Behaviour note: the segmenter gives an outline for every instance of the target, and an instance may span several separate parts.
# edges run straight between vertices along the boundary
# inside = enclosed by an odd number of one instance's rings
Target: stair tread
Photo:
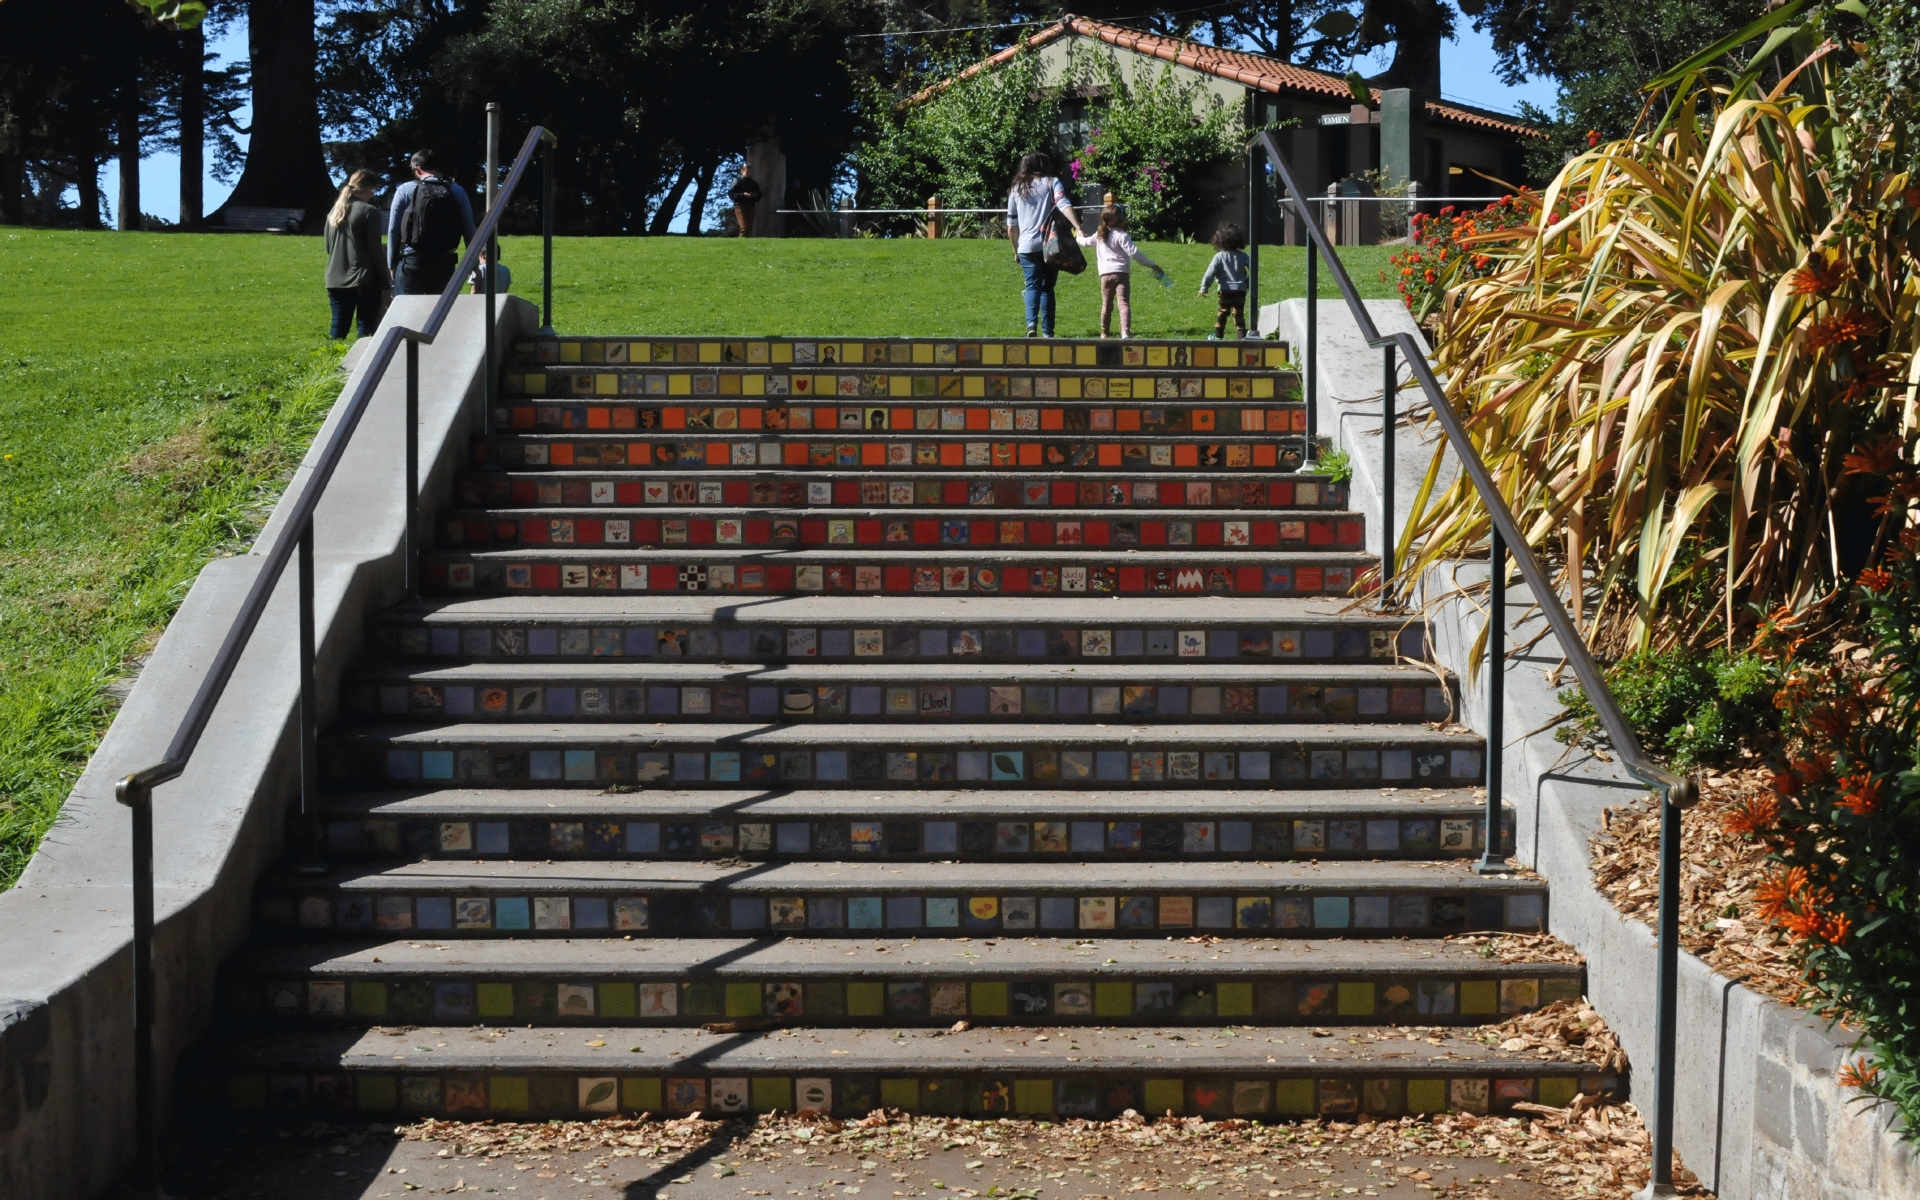
[[[1504,876],[1477,876],[1468,860],[1370,860],[1187,862],[1048,862],[1041,874],[1032,862],[884,862],[818,861],[743,864],[677,860],[631,861],[440,860],[376,864],[311,874],[283,871],[268,877],[289,889],[362,891],[542,888],[574,893],[641,888],[758,894],[807,891],[963,891],[988,889],[1018,893],[1109,888],[1120,892],[1183,890],[1223,892],[1321,889],[1363,891],[1466,889],[1484,892],[1531,892],[1543,889],[1546,882],[1524,871]]]
[[[843,742],[898,748],[904,735],[896,724],[837,723],[830,720],[784,725],[760,723],[497,723],[397,724],[362,727],[325,735],[324,740],[336,742],[442,743],[446,742],[522,744],[534,741],[552,745],[588,745],[673,743],[683,745],[716,743],[809,748]],[[1414,723],[1160,726],[1130,723],[1088,724],[1026,722],[1015,725],[928,723],[913,734],[914,743],[962,743],[979,739],[997,745],[1091,743],[1211,746],[1280,743],[1369,746],[1386,741],[1438,748],[1477,748],[1483,741],[1478,733],[1445,731]]]
[[[355,672],[359,679],[457,683],[508,680],[604,680],[641,679],[689,684],[756,681],[766,683],[819,679],[831,683],[867,680],[900,684],[939,680],[1044,683],[1118,682],[1172,684],[1297,684],[1308,683],[1442,686],[1446,681],[1424,665],[1378,660],[1329,664],[1244,659],[1216,660],[1198,675],[1192,660],[1141,662],[1123,659],[1094,659],[981,662],[966,661],[784,660],[776,663],[679,661],[608,656],[560,662],[535,662],[490,658],[453,665],[374,665]]]
[[[718,1075],[772,1072],[1036,1072],[1061,1073],[1227,1071],[1263,1074],[1406,1073],[1540,1075],[1597,1074],[1601,1069],[1570,1053],[1549,1057],[1487,1045],[1467,1031],[1433,1029],[1414,1034],[1387,1027],[1324,1027],[1320,1029],[1251,1026],[1231,1034],[1166,1028],[1032,1027],[910,1031],[848,1028],[799,1028],[760,1033],[713,1033],[700,1028],[560,1027],[411,1031],[396,1037],[385,1032],[307,1028],[292,1032],[240,1034],[217,1042],[212,1055],[229,1069],[472,1071],[509,1070]]]
[[[448,788],[427,793],[388,791],[326,795],[321,801],[324,815],[406,818],[453,814],[501,819],[521,816],[548,820],[595,816],[634,819],[710,816],[753,819],[829,819],[848,813],[953,818],[971,813],[1001,819],[1070,814],[1101,818],[1192,815],[1302,818],[1320,815],[1358,813],[1385,818],[1410,813],[1417,817],[1484,814],[1484,799],[1464,789],[1265,791],[1200,790],[1104,791],[1094,800],[1085,791],[1036,789],[1013,794],[969,790],[877,791],[865,795],[801,789],[770,796],[765,790],[711,791],[649,790],[642,796],[584,791]]]
[[[461,976],[546,974],[571,971],[602,977],[625,972],[658,976],[866,975],[922,978],[933,974],[1083,973],[1093,978],[1198,969],[1216,975],[1272,974],[1276,972],[1404,975],[1421,973],[1526,976],[1579,974],[1581,965],[1561,962],[1505,962],[1482,958],[1477,945],[1437,940],[1278,940],[1270,943],[1240,940],[1106,938],[1093,943],[1060,937],[837,939],[622,939],[616,938],[467,940],[438,942],[428,937],[359,943],[308,943],[252,948],[230,960],[237,970],[365,978],[458,968]]]
[[[1408,624],[1406,615],[1349,612],[1351,601],[1335,597],[1278,597],[1257,599],[1215,595],[1178,600],[1155,597],[1066,596],[1037,599],[1028,596],[983,594],[943,596],[854,594],[748,597],[732,594],[677,592],[609,595],[502,595],[430,599],[388,612],[382,619],[442,624],[484,621],[531,621],[558,624],[595,622],[615,618],[630,620],[714,620],[740,625],[789,622],[848,625],[864,621],[885,624],[1044,621],[1051,624],[1138,625],[1163,623],[1187,626],[1277,627],[1290,621],[1400,628]]]
[[[615,545],[590,548],[564,543],[544,543],[508,549],[441,547],[429,552],[429,557],[457,557],[478,560],[524,560],[530,553],[558,561],[595,558],[610,555],[648,559],[675,558],[729,565],[744,559],[759,563],[842,563],[851,556],[878,562],[894,561],[910,563],[930,555],[944,559],[974,557],[1015,563],[1036,561],[1069,563],[1080,560],[1100,564],[1117,557],[1139,565],[1220,566],[1225,559],[1245,557],[1270,565],[1283,565],[1295,559],[1363,566],[1372,564],[1373,557],[1363,552],[1332,549],[1263,550],[1255,547],[1181,550],[1073,546],[1036,548],[962,545],[891,549],[884,546],[851,545],[816,549],[784,549],[694,545],[646,548]]]

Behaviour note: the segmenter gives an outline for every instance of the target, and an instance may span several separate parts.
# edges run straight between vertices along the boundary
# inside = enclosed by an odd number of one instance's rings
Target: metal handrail
[[[1600,668],[1450,403],[1413,335],[1405,332],[1382,338],[1352,280],[1316,221],[1307,220],[1309,266],[1324,255],[1337,287],[1368,345],[1389,355],[1383,399],[1385,427],[1392,430],[1397,384],[1391,358],[1396,348],[1407,363],[1453,451],[1487,509],[1492,526],[1490,564],[1494,595],[1489,630],[1488,822],[1483,870],[1498,869],[1499,824],[1495,814],[1501,787],[1499,750],[1505,740],[1499,680],[1503,678],[1505,555],[1510,553],[1627,772],[1662,795],[1662,810],[1654,1109],[1650,1181],[1643,1197],[1672,1196],[1672,1139],[1677,993],[1681,811],[1698,801],[1697,781],[1659,765],[1647,755],[1619,707]],[[1308,203],[1270,133],[1260,132],[1254,140],[1304,217]],[[1304,367],[1310,379],[1316,372],[1318,349],[1309,336]],[[1313,326],[1318,290],[1308,287],[1309,329]],[[1391,545],[1394,513],[1386,510],[1383,545]],[[1390,458],[1383,462],[1383,477],[1390,479],[1395,466]]]
[[[407,592],[415,591],[414,539],[417,475],[418,346],[434,342],[485,248],[490,265],[497,261],[497,227],[535,152],[544,148],[541,211],[548,277],[543,283],[543,323],[551,325],[551,150],[558,138],[538,125],[528,135],[495,202],[486,213],[421,329],[392,326],[382,336],[356,386],[340,406],[340,417],[324,444],[283,525],[181,719],[161,761],[123,777],[116,786],[116,799],[132,811],[136,1126],[139,1181],[144,1185],[156,1182],[157,1074],[153,1043],[155,989],[152,957],[154,928],[152,790],[182,776],[290,562],[297,551],[300,600],[301,811],[307,811],[317,790],[317,708],[314,682],[313,521],[316,510],[401,343],[407,344],[406,492],[404,546]],[[492,379],[494,271],[484,271],[488,315],[486,376]],[[482,419],[491,422],[491,385],[486,392],[489,410]]]

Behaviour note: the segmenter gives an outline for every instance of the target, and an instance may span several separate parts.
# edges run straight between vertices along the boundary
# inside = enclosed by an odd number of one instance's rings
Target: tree
[[[306,209],[313,221],[330,205],[334,193],[322,147],[318,98],[315,0],[247,0],[247,12],[252,91],[251,127],[244,171],[224,207],[277,207]]]

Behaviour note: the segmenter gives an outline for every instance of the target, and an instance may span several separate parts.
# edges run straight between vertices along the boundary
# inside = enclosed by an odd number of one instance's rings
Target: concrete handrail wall
[[[1720,974],[1692,954],[1682,954],[1678,974],[1675,1143],[1685,1164],[1722,1200],[1904,1200],[1920,1195],[1920,1158],[1891,1129],[1889,1111],[1864,1108],[1835,1079],[1849,1040],[1809,1014],[1780,1004]],[[1606,807],[1633,804],[1647,792],[1617,764],[1566,747],[1553,737],[1560,690],[1567,687],[1559,646],[1521,586],[1509,595],[1507,644],[1528,648],[1505,666],[1508,729],[1528,731],[1508,742],[1503,791],[1516,810],[1516,858],[1551,881],[1550,931],[1587,955],[1590,996],[1637,1065],[1652,1060],[1656,1029],[1649,1005],[1658,955],[1652,928],[1620,914],[1593,883],[1588,846]],[[1400,430],[1393,465],[1382,461],[1380,371],[1356,326],[1323,308],[1319,318],[1320,424],[1352,461],[1351,502],[1377,529],[1385,471],[1418,479],[1441,441],[1423,430],[1410,395],[1397,406],[1412,428]],[[1474,560],[1428,575],[1421,583],[1437,659],[1461,679],[1463,721],[1485,734],[1487,671],[1470,672],[1472,649],[1488,617],[1485,607],[1462,592],[1486,584],[1487,563]],[[1262,321],[1296,344],[1304,331],[1304,304],[1296,299],[1270,308]],[[1411,331],[1412,323],[1397,300],[1368,303],[1381,328]]]
[[[195,694],[222,639],[313,466],[310,452],[249,555],[216,561],[203,569],[18,885],[0,896],[0,1197],[95,1196],[135,1163],[128,821],[113,792],[116,780],[159,759],[177,724],[183,697]],[[253,638],[192,762],[155,813],[157,1042],[163,1111],[171,1097],[172,1064],[212,1019],[218,964],[248,935],[253,882],[282,855],[286,815],[298,788],[296,581],[289,575],[276,592],[261,626],[281,635]],[[315,515],[316,666],[322,699],[336,695],[340,673],[358,656],[366,617],[403,595],[403,464],[392,448],[404,442],[405,379],[396,371],[383,380]],[[469,426],[485,381],[485,297],[461,296],[434,344],[421,348],[420,431],[421,510],[432,512],[467,458]],[[509,296],[496,316],[496,341],[525,338],[539,325],[535,307]],[[382,325],[420,328],[439,296],[397,298]],[[314,440],[323,446],[337,411]]]

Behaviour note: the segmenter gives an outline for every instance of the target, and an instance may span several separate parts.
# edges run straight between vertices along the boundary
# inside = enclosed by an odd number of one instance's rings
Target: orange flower
[[[1806,296],[1822,296],[1831,294],[1838,287],[1845,273],[1844,268],[1831,264],[1823,257],[1810,258],[1807,266],[1794,270],[1789,277],[1789,289],[1792,294]]]
[[[1870,592],[1884,592],[1892,587],[1892,575],[1884,568],[1868,568],[1860,573],[1857,582],[1860,587]]]
[[[1814,348],[1857,342],[1876,335],[1881,328],[1879,320],[1869,313],[1854,310],[1836,314],[1814,324],[1809,337],[1809,345]]]
[[[1587,144],[1589,148],[1597,147],[1600,141],[1600,133],[1596,130],[1589,130],[1587,134]]]
[[[1838,805],[1856,816],[1864,817],[1872,815],[1878,805],[1882,785],[1879,780],[1868,774],[1861,773],[1844,777],[1839,781],[1842,793]]]
[[[1837,1079],[1841,1086],[1862,1090],[1870,1090],[1879,1083],[1882,1071],[1878,1065],[1869,1064],[1863,1059],[1856,1059],[1843,1065],[1837,1075]]]
[[[1731,835],[1754,835],[1773,825],[1779,814],[1779,803],[1774,797],[1764,795],[1736,803],[1727,810],[1722,819],[1723,829]]]
[[[1860,451],[1846,455],[1843,460],[1843,467],[1846,474],[1865,474],[1884,476],[1891,474],[1901,460],[1902,440],[1899,435],[1890,433],[1880,438]]]
[[[1755,898],[1760,916],[1769,921],[1778,921],[1790,914],[1797,895],[1806,885],[1807,873],[1804,867],[1795,866],[1783,873],[1775,871],[1762,878],[1755,890]]]

